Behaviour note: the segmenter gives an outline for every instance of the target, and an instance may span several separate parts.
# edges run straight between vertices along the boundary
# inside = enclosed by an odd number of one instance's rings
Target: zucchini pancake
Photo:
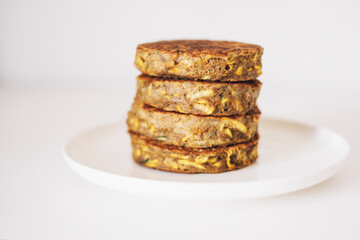
[[[155,168],[161,170],[185,173],[218,173],[238,169],[249,165],[255,161],[257,157],[257,146],[259,137],[256,134],[252,141],[238,144],[227,147],[208,148],[202,149],[196,149],[163,144],[156,141],[150,140],[140,135],[130,132],[133,153],[132,153],[134,161],[139,164],[151,168]]]
[[[243,81],[255,79],[262,74],[261,70],[262,66],[261,59],[263,52],[263,48],[257,45],[237,42],[223,41],[195,40],[178,40],[176,41],[163,41],[152,43],[147,43],[138,45],[136,55],[135,66],[144,74],[152,76],[176,78],[181,78],[191,80],[228,81]]]
[[[257,78],[261,73],[263,48],[257,45],[237,42],[200,40],[174,40],[140,44],[136,49],[135,65],[142,73],[137,79],[137,90],[135,99],[131,109],[128,113],[127,124],[131,140],[133,160],[138,164],[149,168],[180,173],[219,173],[239,169],[255,162],[258,156],[257,151],[259,138],[258,129],[258,123],[261,113],[257,106],[257,100],[262,84]]]
[[[257,108],[243,115],[229,116],[219,117],[221,116],[204,116],[189,114],[184,114],[176,112],[169,112],[152,107],[135,100],[131,110],[128,113],[128,117],[127,122],[129,130],[146,137],[151,140],[159,141],[165,144],[195,148],[207,148],[217,146],[225,146],[248,141],[253,138],[257,131],[260,112]]]
[[[262,83],[257,80],[253,80],[239,83],[235,82],[228,83],[222,82],[196,81],[172,80],[174,79],[152,77],[144,75],[137,76],[137,90],[136,97],[143,102],[151,106],[168,111],[176,111],[181,113],[203,115],[223,116],[243,114],[255,108],[256,108],[256,101],[259,94]]]

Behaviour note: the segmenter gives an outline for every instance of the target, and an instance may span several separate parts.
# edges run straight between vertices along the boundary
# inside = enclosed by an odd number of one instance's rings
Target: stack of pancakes
[[[132,142],[134,162],[144,166],[161,170],[186,173],[216,173],[238,169],[251,164],[257,157],[257,146],[259,138],[257,131],[260,112],[256,105],[256,101],[261,87],[261,82],[255,79],[261,74],[261,58],[263,51],[262,47],[255,45],[236,42],[197,40],[179,40],[140,44],[137,48],[135,66],[144,74],[137,77],[137,91],[134,103],[128,114],[127,122]]]

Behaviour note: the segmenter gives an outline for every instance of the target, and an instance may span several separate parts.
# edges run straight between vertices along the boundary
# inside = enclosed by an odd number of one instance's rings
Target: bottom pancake
[[[216,147],[212,148],[198,149],[162,144],[156,141],[146,139],[146,138],[130,131],[131,141],[133,150],[132,154],[135,162],[143,166],[160,170],[183,173],[219,173],[239,169],[249,165],[257,159],[257,148],[259,137],[257,133],[252,140],[247,142],[225,147]]]

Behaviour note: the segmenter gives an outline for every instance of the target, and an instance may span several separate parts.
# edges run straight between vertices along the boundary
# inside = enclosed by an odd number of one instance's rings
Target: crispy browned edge
[[[179,78],[159,77],[146,75],[145,74],[141,74],[137,76],[137,80],[138,79],[142,81],[163,81],[184,83],[186,84],[190,82],[193,82],[197,84],[202,84],[206,85],[207,84],[224,86],[225,85],[240,85],[245,86],[243,85],[248,85],[255,88],[259,88],[262,86],[262,82],[257,79],[245,81],[241,81],[235,82],[237,81],[229,82],[218,81],[198,80],[194,81],[184,80],[180,78]]]
[[[172,53],[185,53],[191,56],[198,56],[202,54],[207,54],[220,57],[227,56],[231,53],[235,53],[241,55],[252,53],[262,52],[263,48],[258,45],[246,43],[231,41],[222,41],[200,40],[166,40],[150,43],[144,43],[138,45],[137,49],[145,50],[149,49]]]
[[[234,171],[247,167],[251,165],[255,162],[256,162],[257,158],[254,159],[250,160],[249,159],[250,163],[249,165],[245,165],[237,166],[233,169],[225,169],[222,171],[215,171],[199,172],[189,171],[185,171],[170,169],[164,169],[160,167],[156,168],[149,168],[152,169],[160,171],[163,171],[176,173],[193,174],[215,174],[227,172]],[[137,165],[148,168],[147,166],[138,162],[134,161]]]
[[[161,149],[165,149],[178,152],[182,152],[184,154],[197,154],[216,153],[216,151],[223,151],[224,149],[233,148],[241,148],[243,149],[258,144],[259,139],[259,135],[257,132],[255,135],[250,141],[242,143],[231,145],[229,145],[225,147],[221,147],[201,148],[197,149],[197,148],[182,147],[173,145],[159,143],[158,141],[152,140],[131,131],[127,132],[135,139],[141,139],[141,141],[144,141],[147,145],[151,145]]]
[[[138,106],[143,108],[148,111],[158,112],[163,113],[168,113],[182,115],[189,115],[198,117],[203,118],[216,118],[220,119],[225,117],[234,119],[243,117],[244,116],[259,116],[261,115],[261,111],[260,110],[257,106],[246,113],[238,115],[233,115],[221,116],[215,115],[217,116],[207,115],[203,115],[186,113],[182,113],[174,111],[168,111],[151,106],[144,103],[139,99],[135,98],[134,101],[134,106]]]

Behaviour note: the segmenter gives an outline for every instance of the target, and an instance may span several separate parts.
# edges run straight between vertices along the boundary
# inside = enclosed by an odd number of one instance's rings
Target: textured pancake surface
[[[261,75],[261,68],[262,66],[261,59],[263,52],[263,48],[257,45],[237,42],[223,41],[195,40],[175,40],[173,41],[163,41],[151,43],[146,43],[138,45],[136,53],[135,65],[142,73],[152,76],[178,78],[182,78],[190,80],[227,81],[245,81],[255,79]]]
[[[196,149],[172,146],[146,139],[146,138],[130,131],[131,141],[133,151],[132,154],[135,162],[146,167],[167,171],[183,173],[219,173],[238,169],[249,165],[255,161],[258,157],[257,150],[259,136],[257,133],[251,141],[226,147],[211,148],[203,149]]]
[[[195,148],[207,148],[217,146],[225,146],[248,141],[256,134],[258,126],[258,120],[261,113],[257,108],[245,114],[241,115],[221,117],[215,116],[205,116],[190,114],[184,114],[176,112],[172,112],[164,111],[147,105],[136,99],[131,109],[128,113],[127,125],[130,131],[142,135],[151,140],[171,145]]]
[[[198,81],[189,81],[169,79],[141,75],[137,77],[137,92],[136,97],[148,105],[168,111],[175,111],[188,114],[223,116],[236,115],[243,114],[255,108],[256,108],[256,101],[259,94],[262,83],[258,80],[254,80],[242,82],[234,82],[228,83],[220,82]]]

